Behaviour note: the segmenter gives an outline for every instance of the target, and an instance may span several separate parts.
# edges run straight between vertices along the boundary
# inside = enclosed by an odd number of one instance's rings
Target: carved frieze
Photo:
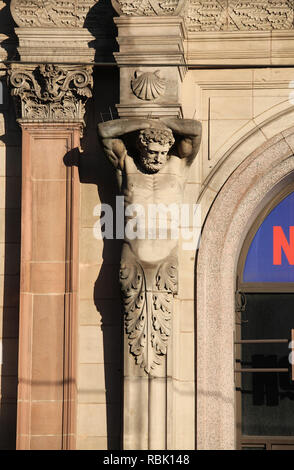
[[[180,14],[187,1],[188,0],[111,0],[113,6],[117,12],[121,15],[138,16],[143,15],[147,16],[176,15]]]
[[[91,21],[92,27],[96,24],[101,24],[101,16],[112,12],[111,4],[119,15],[130,16],[160,16],[181,15],[185,17],[189,32],[206,31],[219,31],[250,30],[257,31],[293,29],[294,15],[294,0],[255,0],[251,1],[245,0],[111,0],[108,5],[101,4],[101,8],[96,8],[100,0],[11,0],[11,13],[18,26],[25,27],[61,27],[66,28],[83,27],[86,21]]]
[[[228,31],[241,30],[251,31],[282,30],[293,29],[294,11],[294,0],[288,0],[283,1],[279,0],[247,1],[249,0],[189,0],[188,9],[186,15],[187,28],[190,32],[205,31]]]
[[[89,11],[97,2],[97,0],[11,0],[11,12],[14,19],[18,26],[27,27],[33,26],[38,27],[42,26],[45,27],[83,27],[86,18]]]
[[[10,84],[12,88],[11,94],[15,99],[19,117],[25,121],[61,122],[83,121],[86,100],[92,96],[92,66],[60,66],[49,64],[29,68],[21,65],[13,65],[9,72]]]

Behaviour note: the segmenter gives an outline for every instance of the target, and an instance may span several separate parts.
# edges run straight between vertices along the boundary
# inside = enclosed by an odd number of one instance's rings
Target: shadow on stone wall
[[[119,270],[121,247],[121,240],[103,240],[103,263],[93,289],[93,300],[102,318],[102,323],[107,411],[107,437],[109,450],[121,450],[122,441],[123,361],[123,339],[122,318],[119,288]],[[118,70],[98,67],[94,72],[94,99],[89,101],[87,109],[85,133],[82,143],[83,154],[80,159],[79,169],[81,184],[97,184],[97,202],[108,204],[112,207],[115,215],[115,197],[117,193],[117,186],[114,170],[106,158],[98,139],[97,125],[102,119],[107,120],[111,119],[111,114],[115,117],[115,105],[118,101]]]
[[[0,40],[1,44],[0,49],[0,55],[1,59],[15,60],[19,60],[19,55],[17,51],[18,39],[15,33],[14,29],[16,25],[11,15],[10,10],[10,0],[4,0],[0,3],[4,4],[0,10]],[[3,35],[8,37],[3,39]]]
[[[89,47],[95,49],[95,62],[114,62],[113,56],[113,52],[118,50],[118,45],[116,39],[117,33],[118,32],[112,18],[117,14],[112,7],[110,0],[99,0],[90,10],[87,16],[84,24],[84,28],[88,29],[95,38],[96,39],[89,43]]]
[[[21,204],[21,133],[16,123],[13,104],[4,81],[3,86],[3,104],[0,104],[0,185],[6,189],[2,192],[0,189],[0,201],[0,267],[0,290],[1,294],[0,301],[0,326],[2,322],[2,351],[1,380],[0,425],[0,449],[14,450],[16,446],[17,381],[18,369],[18,334],[19,312],[19,291],[21,214],[20,210]]]

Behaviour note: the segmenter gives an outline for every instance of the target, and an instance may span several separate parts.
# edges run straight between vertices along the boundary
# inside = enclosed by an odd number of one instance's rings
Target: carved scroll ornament
[[[46,64],[30,69],[20,65],[13,65],[9,72],[10,82],[12,89],[11,93],[15,98],[20,119],[28,121],[61,122],[83,121],[83,117],[85,112],[85,104],[88,98],[92,97],[92,67],[78,66],[59,66],[50,64]]]
[[[187,1],[188,0],[111,0],[113,6],[117,12],[121,15],[138,16],[142,15],[149,16],[176,15],[180,14]]]

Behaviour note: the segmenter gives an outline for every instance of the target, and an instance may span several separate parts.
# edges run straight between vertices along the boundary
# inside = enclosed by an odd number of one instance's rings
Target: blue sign
[[[243,282],[294,282],[294,191],[280,202],[270,213],[266,218],[256,233],[248,251],[243,274]]]

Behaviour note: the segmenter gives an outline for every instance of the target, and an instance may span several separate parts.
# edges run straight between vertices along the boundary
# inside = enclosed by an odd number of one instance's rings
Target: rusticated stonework
[[[219,31],[250,30],[254,31],[281,30],[293,29],[294,13],[294,0],[265,0],[261,1],[231,0],[189,0],[188,9],[186,15],[187,26],[190,32],[205,31]]]
[[[67,27],[83,27],[87,15],[89,11],[97,2],[97,0],[11,0],[11,12],[14,19],[18,26],[26,27],[33,26],[38,27],[42,26]]]
[[[187,0],[111,0],[113,6],[118,13],[123,15],[138,16],[143,15],[147,16],[162,15],[176,15],[180,14]]]
[[[9,71],[10,83],[12,89],[11,93],[15,98],[18,115],[23,121],[32,122],[36,121],[49,122],[79,122],[83,121],[86,100],[92,95],[92,66],[60,66],[49,64],[29,68],[23,65],[13,65]]]

